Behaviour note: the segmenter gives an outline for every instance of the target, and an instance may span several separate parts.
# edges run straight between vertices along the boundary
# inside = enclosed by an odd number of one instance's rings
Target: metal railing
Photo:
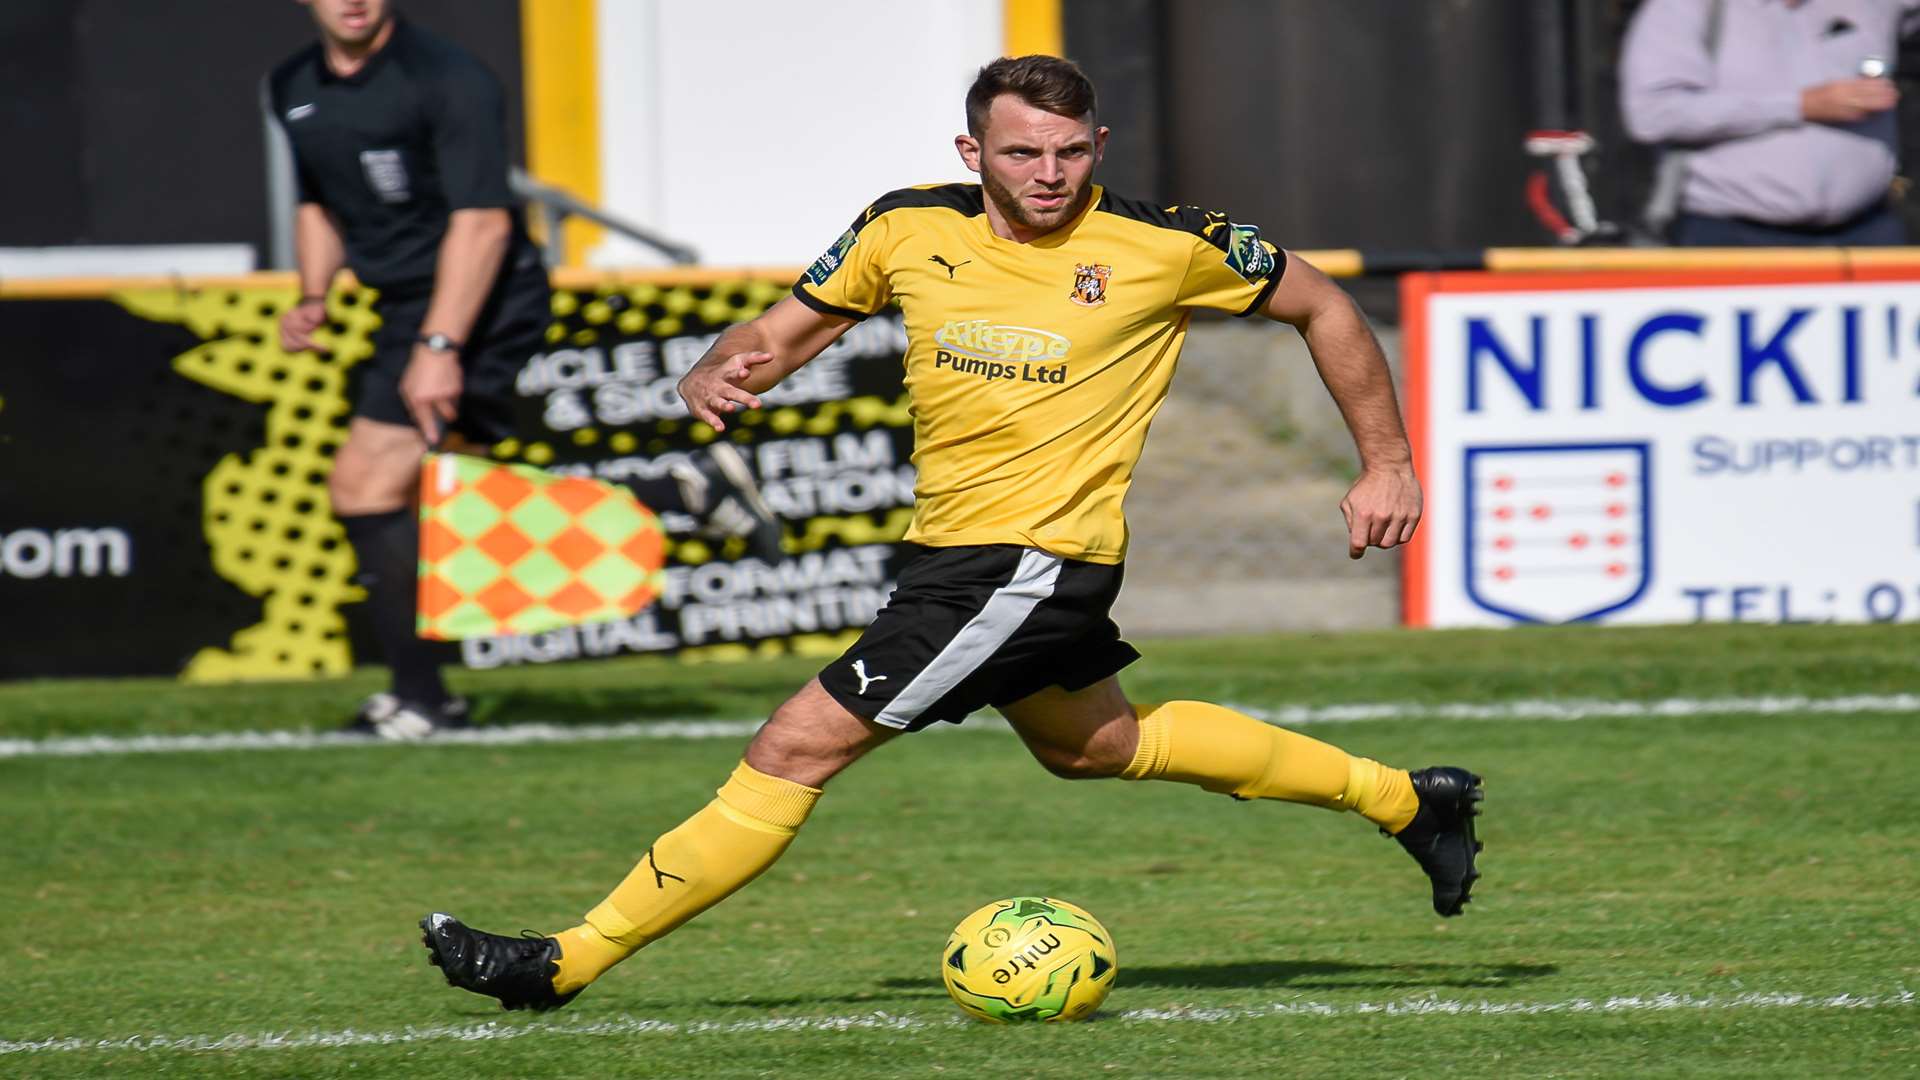
[[[566,264],[566,255],[563,226],[568,217],[576,216],[651,248],[680,266],[699,263],[698,249],[617,217],[576,197],[563,189],[540,182],[516,167],[510,173],[510,185],[513,192],[538,210],[545,228],[546,250],[549,265],[556,267]]]

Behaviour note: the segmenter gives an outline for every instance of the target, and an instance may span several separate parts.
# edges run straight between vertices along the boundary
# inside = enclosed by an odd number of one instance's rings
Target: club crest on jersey
[[[1112,271],[1112,267],[1102,264],[1076,264],[1074,285],[1069,297],[1076,304],[1089,307],[1101,305],[1106,299],[1106,287]]]

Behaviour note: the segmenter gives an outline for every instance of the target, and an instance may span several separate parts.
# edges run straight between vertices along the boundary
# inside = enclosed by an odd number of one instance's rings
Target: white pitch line
[[[370,748],[408,745],[354,734],[300,730],[169,735],[102,735],[24,739],[0,739],[0,759],[26,757],[85,757],[102,755],[263,750],[307,750],[327,748]],[[581,725],[533,723],[474,728],[443,733],[420,745],[496,746],[651,739],[743,738],[756,732],[761,721],[729,720],[725,721],[671,721]]]
[[[1428,704],[1424,703],[1387,703],[1319,706],[1285,706],[1269,709],[1237,706],[1252,715],[1283,726],[1416,719],[1461,720],[1524,720],[1577,721],[1599,719],[1677,718],[1708,716],[1760,716],[1800,713],[1839,715],[1870,713],[1905,714],[1920,712],[1920,694],[1834,696],[1828,697],[1783,696],[1777,697],[1670,698],[1649,701],[1603,700],[1524,700],[1508,702]]]
[[[395,1031],[274,1032],[176,1036],[153,1034],[104,1039],[72,1037],[0,1042],[0,1055],[114,1051],[223,1051],[313,1049],[430,1043],[500,1041],[534,1036],[709,1035],[862,1030],[914,1030],[966,1026],[977,1022],[955,1015],[936,1018],[875,1012],[854,1015],[780,1018],[760,1020],[677,1022],[624,1015],[605,1021],[571,1024],[546,1021],[408,1027]],[[1336,1003],[1294,1001],[1228,1008],[1133,1009],[1101,1016],[1100,1021],[1128,1024],[1171,1023],[1223,1023],[1285,1017],[1332,1018],[1350,1016],[1521,1016],[1547,1014],[1599,1014],[1756,1009],[1864,1010],[1914,1007],[1920,1001],[1911,990],[1883,994],[1768,992],[1697,996],[1681,993],[1505,1002],[1427,997],[1378,1002]]]
[[[1796,713],[1827,715],[1920,713],[1920,694],[1893,694],[1820,698],[1800,697],[1681,698],[1647,701],[1541,700],[1447,703],[1365,703],[1319,706],[1231,706],[1261,719],[1287,727],[1400,720],[1568,722],[1613,719],[1765,716]],[[272,731],[169,735],[99,735],[0,740],[0,759],[167,753],[389,747],[401,744],[336,732]],[[496,746],[657,739],[739,739],[753,735],[760,720],[634,722],[586,725],[532,723],[476,728],[437,735],[422,745]],[[934,731],[1007,732],[1006,727],[986,713],[964,728],[935,724]]]

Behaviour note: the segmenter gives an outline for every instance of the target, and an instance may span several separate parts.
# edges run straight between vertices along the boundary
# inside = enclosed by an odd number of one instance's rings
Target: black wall
[[[1521,202],[1531,164],[1520,142],[1541,112],[1540,86],[1562,85],[1573,118],[1601,139],[1592,182],[1604,216],[1625,221],[1638,207],[1652,155],[1627,141],[1619,125],[1612,72],[1620,36],[1637,0],[1063,0],[1067,52],[1085,66],[1101,90],[1102,120],[1115,130],[1101,179],[1133,197],[1221,206],[1288,246],[1442,250],[1551,242]],[[213,242],[267,243],[262,135],[255,103],[259,75],[314,37],[307,11],[291,0],[0,0],[0,246]],[[404,0],[414,19],[474,50],[507,82],[512,146],[523,146],[518,0]],[[1547,71],[1531,32],[1550,3],[1566,11],[1567,55],[1560,72]],[[1903,119],[1909,159],[1920,146],[1920,41],[1903,56]]]
[[[256,96],[259,79],[273,65],[315,39],[307,10],[290,0],[3,0],[0,4],[0,142],[7,163],[0,170],[0,246],[241,242],[253,244],[264,263],[268,238],[263,137]],[[419,23],[475,51],[507,84],[511,144],[519,157],[523,127],[518,0],[409,0],[401,9]]]
[[[1116,130],[1103,175],[1117,189],[1142,197],[1223,207],[1285,246],[1443,249],[1544,241],[1521,200],[1529,164],[1520,147],[1533,111],[1526,0],[1065,0],[1066,50],[1088,70],[1102,93],[1103,120]],[[1149,72],[1158,77],[1159,95],[1142,92]]]

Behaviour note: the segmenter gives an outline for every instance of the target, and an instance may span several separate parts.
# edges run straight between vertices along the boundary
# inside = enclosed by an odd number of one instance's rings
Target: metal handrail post
[[[563,263],[565,249],[560,224],[568,216],[577,216],[654,249],[678,265],[697,264],[700,260],[698,251],[692,246],[661,235],[608,213],[559,188],[543,184],[516,167],[511,174],[511,185],[515,194],[539,205],[548,225],[548,255],[554,266]]]

